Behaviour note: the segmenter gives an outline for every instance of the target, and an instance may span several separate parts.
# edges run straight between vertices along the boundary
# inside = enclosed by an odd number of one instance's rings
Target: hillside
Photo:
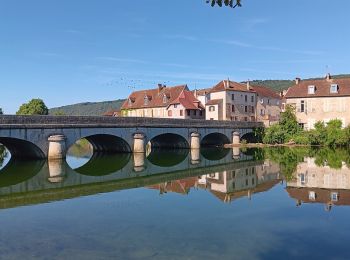
[[[113,101],[93,102],[89,102],[81,103],[70,105],[53,108],[49,109],[49,114],[52,114],[61,113],[65,115],[96,115],[96,116],[104,114],[106,111],[113,110],[111,109],[116,110],[120,109],[121,106],[124,101],[124,99],[120,99]]]
[[[294,80],[254,80],[250,82],[253,86],[254,84],[258,85],[262,85],[270,88],[277,92],[279,92],[282,90],[287,89],[291,86],[294,85]],[[341,78],[350,77],[350,74],[341,74],[337,75],[332,75],[332,78]],[[322,79],[320,78],[311,78],[307,79],[301,79],[304,80],[309,80]]]

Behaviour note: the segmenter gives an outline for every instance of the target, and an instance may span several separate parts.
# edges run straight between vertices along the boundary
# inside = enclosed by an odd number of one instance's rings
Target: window
[[[234,169],[231,173],[232,178],[235,178],[236,174],[236,171]]]
[[[301,184],[305,184],[305,175],[303,172],[301,175],[300,173],[300,178]]]
[[[316,197],[316,193],[313,191],[309,191],[309,200],[315,201]]]
[[[252,113],[255,113],[255,109],[252,105],[251,109]]]
[[[331,84],[330,91],[330,93],[338,93],[338,85],[336,84]]]
[[[253,177],[252,179],[252,185],[254,185],[254,181],[255,181]]]
[[[174,104],[174,108],[177,108],[177,104]]]
[[[248,112],[248,108],[249,107],[245,106],[245,112]]]
[[[144,105],[148,105],[149,101],[148,97],[146,96],[144,96]]]
[[[209,106],[209,110],[210,112],[215,111],[215,106]]]
[[[248,98],[247,94],[246,96],[245,94],[245,102],[247,102]]]
[[[180,116],[183,116],[183,110],[180,110]]]
[[[235,189],[235,182],[232,182],[232,188]]]
[[[244,117],[244,121],[248,121],[248,117]]]
[[[248,179],[246,179],[246,186],[248,186]]]
[[[260,114],[261,116],[265,115],[265,110],[263,109],[261,109]]]
[[[338,201],[338,193],[336,192],[332,192],[331,195],[331,201],[335,201],[333,202]]]
[[[245,170],[246,176],[248,176],[248,169]]]
[[[231,100],[234,100],[235,99],[235,95],[233,94],[231,94]]]
[[[315,94],[315,86],[314,85],[310,85],[309,87],[308,85],[308,94]]]
[[[197,113],[196,112],[198,111],[194,110],[193,113],[193,114],[195,117]]]
[[[164,93],[163,98],[163,103],[167,103],[167,97]]]
[[[187,110],[187,116],[190,116],[190,110]]]
[[[303,99],[300,104],[300,112],[304,112],[305,110],[305,102]]]
[[[270,104],[270,99],[268,99],[267,103]]]
[[[168,116],[171,117],[172,117],[172,110],[168,110]]]
[[[235,107],[236,106],[232,105],[231,110],[233,112],[235,112]]]
[[[251,96],[251,102],[254,102],[254,96]]]
[[[203,111],[201,111],[203,110],[199,111],[199,115],[202,116],[203,115]]]

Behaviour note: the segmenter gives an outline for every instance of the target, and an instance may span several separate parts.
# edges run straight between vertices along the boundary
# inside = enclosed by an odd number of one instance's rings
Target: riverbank
[[[248,148],[256,148],[273,147],[320,147],[320,145],[307,145],[291,143],[279,144],[273,144],[255,143],[241,143],[239,144],[225,144],[224,147],[225,148],[241,147]]]

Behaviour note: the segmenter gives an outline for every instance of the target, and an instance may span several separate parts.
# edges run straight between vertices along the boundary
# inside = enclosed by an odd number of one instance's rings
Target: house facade
[[[296,116],[299,123],[305,130],[313,129],[316,122],[319,121],[327,122],[333,119],[338,119],[342,121],[344,127],[350,124],[350,100],[350,78],[333,79],[329,73],[324,79],[312,80],[301,80],[297,78],[294,86],[290,87],[285,95],[286,105],[290,105],[294,107],[296,112]]]
[[[196,99],[193,93],[188,89],[187,85],[183,85],[170,87],[160,84],[159,83],[158,88],[138,91],[131,93],[128,98],[123,104],[121,108],[121,115],[129,117],[143,117],[166,118],[193,119],[205,119],[205,108],[200,101]]]
[[[211,89],[209,92],[209,100],[205,103],[206,115],[206,120],[220,120],[243,121],[256,121],[256,92],[247,85],[235,82],[228,80],[223,80],[213,87]]]
[[[256,106],[256,120],[264,123],[265,127],[269,127],[271,125],[279,122],[282,104],[282,100],[280,95],[269,88],[262,86],[255,85],[251,85],[250,88],[256,92],[257,99]]]

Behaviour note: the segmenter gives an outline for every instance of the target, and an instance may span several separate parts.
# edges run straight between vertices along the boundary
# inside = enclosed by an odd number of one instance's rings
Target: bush
[[[280,125],[281,124],[275,124],[271,126],[265,131],[265,134],[263,138],[263,142],[269,144],[275,144],[284,143],[284,142],[286,138],[285,133]]]

